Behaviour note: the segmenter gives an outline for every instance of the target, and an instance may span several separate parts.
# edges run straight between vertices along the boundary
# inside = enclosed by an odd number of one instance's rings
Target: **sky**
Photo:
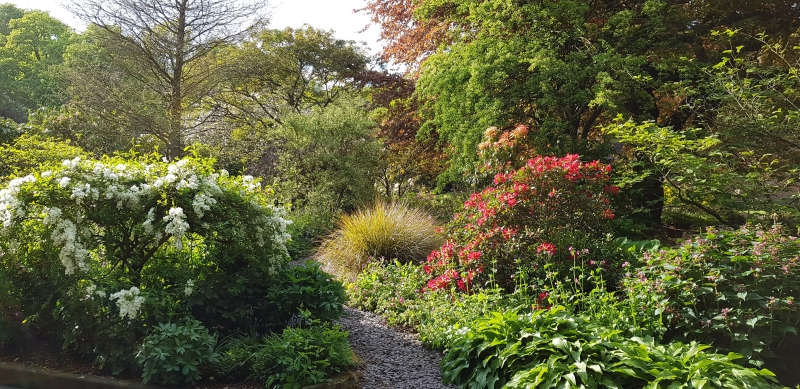
[[[362,8],[365,4],[365,0],[273,0],[268,2],[267,7],[272,9],[271,28],[300,27],[304,24],[308,24],[315,28],[335,31],[334,36],[339,39],[343,39],[366,42],[372,54],[377,54],[382,45],[378,42],[379,33],[377,27],[372,27],[364,33],[359,33],[369,22],[368,16],[363,13],[353,13],[353,9]],[[50,15],[81,31],[83,30],[83,24],[77,20],[61,4],[65,2],[61,0],[0,0],[0,3],[10,2],[21,8],[49,11]]]

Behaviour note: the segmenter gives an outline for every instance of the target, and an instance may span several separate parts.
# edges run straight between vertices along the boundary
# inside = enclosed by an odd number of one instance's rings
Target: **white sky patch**
[[[277,0],[268,3],[267,9],[271,11],[270,28],[281,29],[288,27],[298,28],[306,24],[318,29],[333,30],[336,38],[340,39],[353,40],[357,42],[366,42],[371,54],[376,54],[382,46],[378,41],[379,32],[377,27],[372,27],[363,33],[359,33],[369,22],[369,16],[362,12],[354,14],[353,9],[363,8],[367,0]],[[74,17],[63,5],[63,0],[4,0],[24,9],[49,11],[50,15],[62,21],[79,31],[83,30],[85,25]]]

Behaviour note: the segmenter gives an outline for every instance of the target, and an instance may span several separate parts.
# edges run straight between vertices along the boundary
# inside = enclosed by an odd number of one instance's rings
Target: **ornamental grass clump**
[[[314,257],[324,265],[325,270],[343,278],[354,278],[372,260],[377,258],[396,259],[403,263],[421,263],[430,251],[440,246],[442,241],[436,232],[438,227],[434,218],[422,211],[411,208],[400,202],[387,203],[378,201],[370,208],[362,209],[353,214],[340,217],[337,229],[324,240]]]

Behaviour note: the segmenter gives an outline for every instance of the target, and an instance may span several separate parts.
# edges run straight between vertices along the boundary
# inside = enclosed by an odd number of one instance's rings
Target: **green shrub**
[[[354,366],[354,357],[346,340],[348,334],[336,326],[319,326],[308,328],[286,328],[281,335],[266,336],[260,343],[251,337],[243,337],[229,341],[218,362],[214,366],[219,377],[226,380],[249,380],[265,383],[268,388],[278,387],[288,389],[297,389],[322,382],[333,375]]]
[[[10,315],[18,315],[18,303],[13,299],[11,291],[12,289],[12,284],[8,279],[5,269],[0,268],[0,349],[1,351],[15,342],[14,336],[16,331],[15,330],[11,320],[9,320]]]
[[[710,227],[706,232],[688,240],[678,247],[645,254],[643,266],[637,271],[632,269],[625,284],[631,298],[637,299],[644,310],[657,317],[663,317],[668,339],[689,339],[711,344],[719,350],[733,351],[744,355],[752,365],[760,366],[766,361],[774,362],[770,367],[794,363],[790,370],[797,370],[796,351],[800,345],[800,338],[797,334],[800,323],[800,240],[786,235],[779,224],[767,230],[757,226],[748,225],[736,230],[718,230]]]
[[[305,265],[301,266],[288,267],[280,271],[278,275],[268,288],[266,299],[269,305],[267,309],[270,314],[270,320],[273,327],[284,328],[292,318],[296,318],[301,311],[307,312],[311,318],[327,322],[331,322],[338,319],[343,312],[343,305],[347,298],[342,283],[321,270],[318,264],[312,261],[307,261]]]
[[[743,368],[731,361],[742,357],[736,354],[722,355],[702,351],[710,346],[676,343],[664,346],[639,338],[628,339],[619,335],[619,331],[607,330],[583,316],[572,316],[562,306],[521,315],[512,310],[502,314],[496,312],[461,331],[442,361],[443,382],[477,388],[691,388],[778,388],[770,371]]]
[[[400,202],[386,203],[378,201],[373,207],[362,209],[351,215],[345,215],[340,218],[337,229],[323,241],[314,258],[324,264],[325,270],[344,278],[354,278],[372,259],[396,259],[402,262],[422,262],[427,254],[442,243],[436,232],[437,224],[432,217],[421,211],[409,208]]]
[[[347,288],[350,306],[376,313],[384,317],[389,325],[413,328],[418,332],[420,341],[429,346],[437,348],[445,348],[449,347],[457,329],[468,326],[470,322],[485,315],[490,311],[503,310],[523,304],[523,300],[520,295],[509,295],[498,289],[485,289],[469,295],[449,290],[423,291],[423,287],[428,280],[421,265],[410,264],[374,262],[370,264]]]
[[[160,384],[170,385],[185,384],[192,384],[200,379],[200,369],[202,365],[216,362],[218,355],[214,350],[217,341],[200,322],[190,318],[186,318],[179,324],[170,323],[158,325],[151,334],[146,337],[137,358],[143,369],[143,383],[154,381]]]
[[[281,210],[272,206],[272,197],[250,177],[232,177],[212,169],[210,161],[188,158],[172,162],[160,162],[153,159],[129,160],[116,157],[99,160],[65,160],[61,166],[12,180],[0,192],[0,262],[12,284],[11,294],[32,325],[63,341],[64,348],[95,358],[96,363],[114,373],[137,369],[134,348],[140,345],[151,327],[192,315],[210,327],[232,329],[259,313],[262,323],[269,313],[253,309],[263,302],[269,282],[288,259],[284,243],[289,238]]]
[[[23,176],[38,170],[43,167],[58,166],[66,159],[72,159],[76,157],[87,158],[89,153],[67,141],[62,141],[54,138],[50,138],[40,135],[22,134],[9,144],[0,144],[0,178],[12,175]]]

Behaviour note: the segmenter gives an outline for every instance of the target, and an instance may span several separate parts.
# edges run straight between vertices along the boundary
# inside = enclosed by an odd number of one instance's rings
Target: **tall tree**
[[[365,7],[356,11],[369,13],[372,23],[378,25],[380,29],[380,38],[387,43],[381,53],[381,59],[388,62],[393,62],[405,65],[412,72],[418,69],[419,64],[436,51],[439,45],[447,40],[449,25],[441,18],[428,17],[424,19],[415,17],[415,12],[419,9],[420,2],[412,0],[372,0],[367,2]],[[441,12],[439,16],[444,16]]]
[[[171,158],[179,156],[183,151],[187,131],[197,126],[196,120],[189,115],[213,89],[219,80],[219,62],[211,59],[217,49],[245,36],[250,29],[263,23],[265,19],[261,11],[264,2],[249,2],[222,0],[145,0],[141,1],[119,0],[72,1],[71,9],[80,19],[98,27],[100,42],[118,68],[127,76],[138,81],[159,99],[168,120],[157,130],[155,136],[166,145],[166,155]],[[103,80],[112,83],[116,80]]]
[[[336,39],[331,31],[320,30],[307,26],[299,29],[287,28],[283,30],[266,29],[256,30],[238,45],[228,47],[220,57],[231,65],[226,67],[225,82],[220,85],[219,91],[209,101],[214,114],[248,127],[266,129],[282,123],[282,115],[294,113],[299,114],[308,112],[312,108],[324,108],[345,92],[353,89],[353,77],[365,70],[368,61],[364,48],[351,41]]]
[[[219,56],[219,60],[227,62],[224,78],[213,95],[206,99],[206,123],[199,139],[216,150],[218,160],[229,168],[235,170],[246,168],[249,174],[270,177],[282,143],[279,128],[284,125],[286,117],[321,112],[344,95],[357,89],[353,78],[365,70],[368,60],[362,47],[351,41],[336,39],[330,31],[318,30],[307,26],[300,29],[287,28],[283,30],[263,29],[254,31],[249,37],[238,44],[227,47]]]
[[[0,6],[0,117],[10,118],[18,122],[25,122],[28,112],[43,106],[58,106],[62,102],[57,92],[56,78],[53,71],[54,67],[63,62],[63,54],[73,34],[68,26],[44,12],[21,10],[9,4]]]

